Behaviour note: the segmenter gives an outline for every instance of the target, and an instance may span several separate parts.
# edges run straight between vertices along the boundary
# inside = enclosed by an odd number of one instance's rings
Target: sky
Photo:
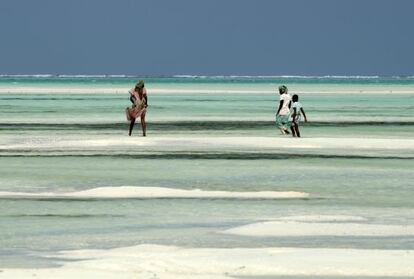
[[[0,74],[122,74],[156,76],[184,74],[196,75],[414,75],[414,1],[406,0],[248,0],[75,0],[0,0]]]

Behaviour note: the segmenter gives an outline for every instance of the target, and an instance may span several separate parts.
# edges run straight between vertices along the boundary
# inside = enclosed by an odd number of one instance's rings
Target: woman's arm
[[[132,89],[128,91],[130,95],[130,98],[129,98],[133,105],[134,103],[135,105],[136,97],[134,94],[134,90]]]
[[[135,104],[135,97],[131,95],[130,98],[131,103],[132,101],[132,104]]]
[[[279,107],[277,111],[276,115],[279,115],[279,113],[283,105],[283,100],[281,100],[279,104]]]
[[[148,98],[146,94],[143,96],[144,102],[145,100],[145,105],[143,106],[148,107]]]
[[[143,92],[141,93],[143,93],[143,97],[144,105],[145,108],[148,107],[148,98],[146,88],[143,88]]]

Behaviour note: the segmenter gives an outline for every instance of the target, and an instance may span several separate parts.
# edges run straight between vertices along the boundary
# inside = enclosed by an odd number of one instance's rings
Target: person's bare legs
[[[297,123],[294,123],[294,128],[296,132],[296,136],[299,137],[300,137],[300,135],[299,128]]]
[[[145,111],[141,116],[141,125],[144,138],[146,135],[146,128],[145,115]]]
[[[290,128],[292,133],[293,138],[294,137],[296,137],[296,133],[294,127],[295,124],[293,122]]]
[[[129,136],[131,136],[135,121],[135,118],[132,118],[130,123],[129,130]]]

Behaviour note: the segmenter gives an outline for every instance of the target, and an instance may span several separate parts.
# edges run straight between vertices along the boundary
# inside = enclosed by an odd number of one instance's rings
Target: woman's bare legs
[[[145,117],[145,113],[146,112],[142,113],[140,117],[141,121],[141,126],[144,138],[146,135],[146,126]],[[130,123],[129,130],[129,136],[131,136],[132,135],[132,131],[136,120],[137,119],[133,118]]]
[[[146,128],[145,117],[145,113],[146,112],[142,113],[141,118],[141,125],[144,138],[146,135]]]
[[[135,121],[135,118],[132,118],[130,123],[129,130],[129,136],[131,136]]]

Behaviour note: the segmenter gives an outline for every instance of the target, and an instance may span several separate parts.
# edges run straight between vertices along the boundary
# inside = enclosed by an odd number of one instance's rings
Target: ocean
[[[62,75],[11,76],[3,74],[0,78],[0,278],[71,278],[78,276],[93,278],[196,278],[336,278],[413,278],[414,271],[414,77],[340,76],[313,77],[291,76],[200,76],[144,77],[148,94],[147,137],[143,137],[137,120],[132,136],[128,138],[128,123],[125,117],[125,108],[130,105],[128,90],[142,77],[101,75],[94,76]],[[279,103],[278,85],[287,85],[290,94],[298,94],[309,121],[300,123],[301,138],[282,135],[275,125],[275,112]]]

